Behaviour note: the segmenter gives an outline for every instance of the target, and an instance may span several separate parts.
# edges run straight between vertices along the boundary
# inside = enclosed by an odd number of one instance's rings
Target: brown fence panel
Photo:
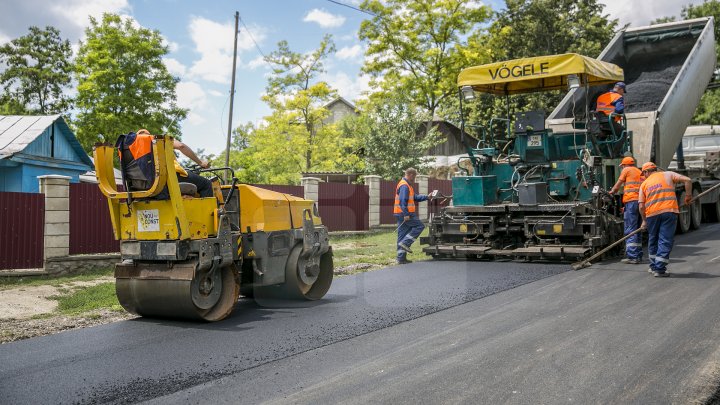
[[[380,224],[395,224],[396,220],[393,214],[394,203],[396,186],[398,182],[395,181],[381,180],[380,185]],[[419,190],[419,187],[417,183],[413,183],[416,194]]]
[[[369,197],[368,186],[351,184],[333,183],[319,183],[318,208],[319,214],[323,222],[330,231],[352,231],[365,230],[369,229]]]
[[[252,184],[250,185],[269,190],[283,193],[292,195],[297,197],[304,198],[304,190],[303,186],[285,185],[278,185],[256,184]]]
[[[114,238],[107,199],[100,191],[97,184],[83,183],[70,183],[70,246],[68,251],[72,254],[110,253],[119,252],[119,242]]]
[[[44,194],[34,193],[0,192],[0,269],[10,269],[43,268],[44,215]]]

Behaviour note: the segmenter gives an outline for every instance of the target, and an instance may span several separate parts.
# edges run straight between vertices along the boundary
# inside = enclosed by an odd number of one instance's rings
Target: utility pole
[[[226,147],[225,166],[229,168],[229,158],[231,142],[233,111],[233,107],[235,88],[236,65],[237,51],[237,41],[239,18],[239,12],[236,10],[235,17],[234,44],[233,58],[232,71],[231,86],[229,108],[228,127]],[[225,178],[226,182],[229,181],[228,176],[228,172],[226,169]]]

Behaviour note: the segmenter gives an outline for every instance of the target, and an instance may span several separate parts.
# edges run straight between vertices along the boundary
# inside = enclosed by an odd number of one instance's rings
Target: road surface
[[[720,225],[712,225],[678,238],[671,260],[672,277],[658,280],[646,272],[647,265],[633,266],[612,262],[573,272],[568,265],[475,262],[424,262],[336,279],[326,300],[303,307],[262,306],[243,299],[230,319],[213,325],[140,319],[0,345],[0,397],[7,403],[91,403],[148,401],[152,403],[365,403],[436,403],[440,402],[497,403],[684,403],[711,395],[716,390],[720,366]]]

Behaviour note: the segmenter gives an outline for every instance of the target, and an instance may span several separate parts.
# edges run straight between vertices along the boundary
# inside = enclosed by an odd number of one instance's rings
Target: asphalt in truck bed
[[[325,300],[296,307],[242,300],[231,318],[217,323],[193,323],[145,319],[133,320],[0,345],[0,396],[5,403],[123,403],[145,401],[160,403],[253,403],[268,401],[300,403],[369,402],[431,403],[444,402],[638,402],[643,403],[686,402],[714,393],[720,368],[720,248],[720,225],[712,225],[678,238],[671,258],[673,277],[657,280],[646,272],[647,265],[633,266],[610,262],[574,272],[569,265],[521,263],[430,261],[337,278]]]

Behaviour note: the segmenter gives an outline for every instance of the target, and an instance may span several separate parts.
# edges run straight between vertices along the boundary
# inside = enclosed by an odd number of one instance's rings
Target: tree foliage
[[[363,70],[374,78],[373,83],[378,91],[375,96],[378,105],[384,103],[385,98],[392,99],[392,94],[399,91],[409,95],[413,104],[423,109],[432,117],[444,100],[455,95],[457,74],[463,68],[486,60],[486,48],[473,41],[472,34],[480,29],[481,24],[487,22],[491,12],[490,8],[477,1],[455,0],[365,0],[360,7],[374,14],[372,19],[363,21],[359,33],[360,39],[367,42],[366,60]]]
[[[692,121],[693,124],[720,124],[720,89],[716,88],[705,92],[696,111]],[[714,30],[716,55],[720,58],[720,27],[717,22],[720,17],[720,1],[716,0],[706,1],[698,5],[690,5],[683,7],[681,14],[682,19],[690,19],[709,16],[713,16],[715,20]]]
[[[409,167],[424,169],[428,162],[426,156],[428,149],[440,143],[440,136],[433,127],[426,133],[424,124],[432,119],[429,114],[413,104],[407,95],[397,93],[391,98],[386,98],[386,102],[382,104],[367,102],[361,116],[351,117],[343,121],[342,128],[344,133],[356,135],[359,139],[366,173],[378,175],[387,179],[397,179],[402,176],[403,170]]]
[[[168,51],[159,32],[135,26],[130,19],[123,20],[120,16],[105,13],[100,22],[90,16],[90,26],[86,30],[86,39],[80,46],[76,62],[76,75],[78,82],[76,133],[85,150],[90,151],[99,134],[104,135],[106,139],[112,140],[119,134],[146,128],[152,133],[168,132],[179,138],[179,122],[186,117],[187,111],[176,106],[176,85],[179,80],[169,73],[162,60]]]
[[[31,25],[28,34],[15,39],[0,47],[0,64],[5,65],[5,69],[0,74],[0,83],[4,90],[0,98],[0,114],[48,114],[65,113],[71,106],[71,99],[66,93],[72,78],[72,51],[68,40],[62,40],[58,29],[48,26],[42,29]]]
[[[318,77],[324,72],[323,61],[336,49],[330,36],[325,36],[316,50],[306,54],[292,51],[286,41],[278,42],[278,48],[266,57],[267,61],[273,64],[273,75],[269,78],[264,99],[273,112],[265,118],[264,124],[256,128],[250,125],[239,127],[231,153],[231,164],[242,169],[237,173],[242,181],[256,183],[298,183],[302,172],[355,170],[360,159],[352,152],[357,142],[355,138],[343,135],[335,124],[329,122],[329,112],[325,106],[337,93]]]

